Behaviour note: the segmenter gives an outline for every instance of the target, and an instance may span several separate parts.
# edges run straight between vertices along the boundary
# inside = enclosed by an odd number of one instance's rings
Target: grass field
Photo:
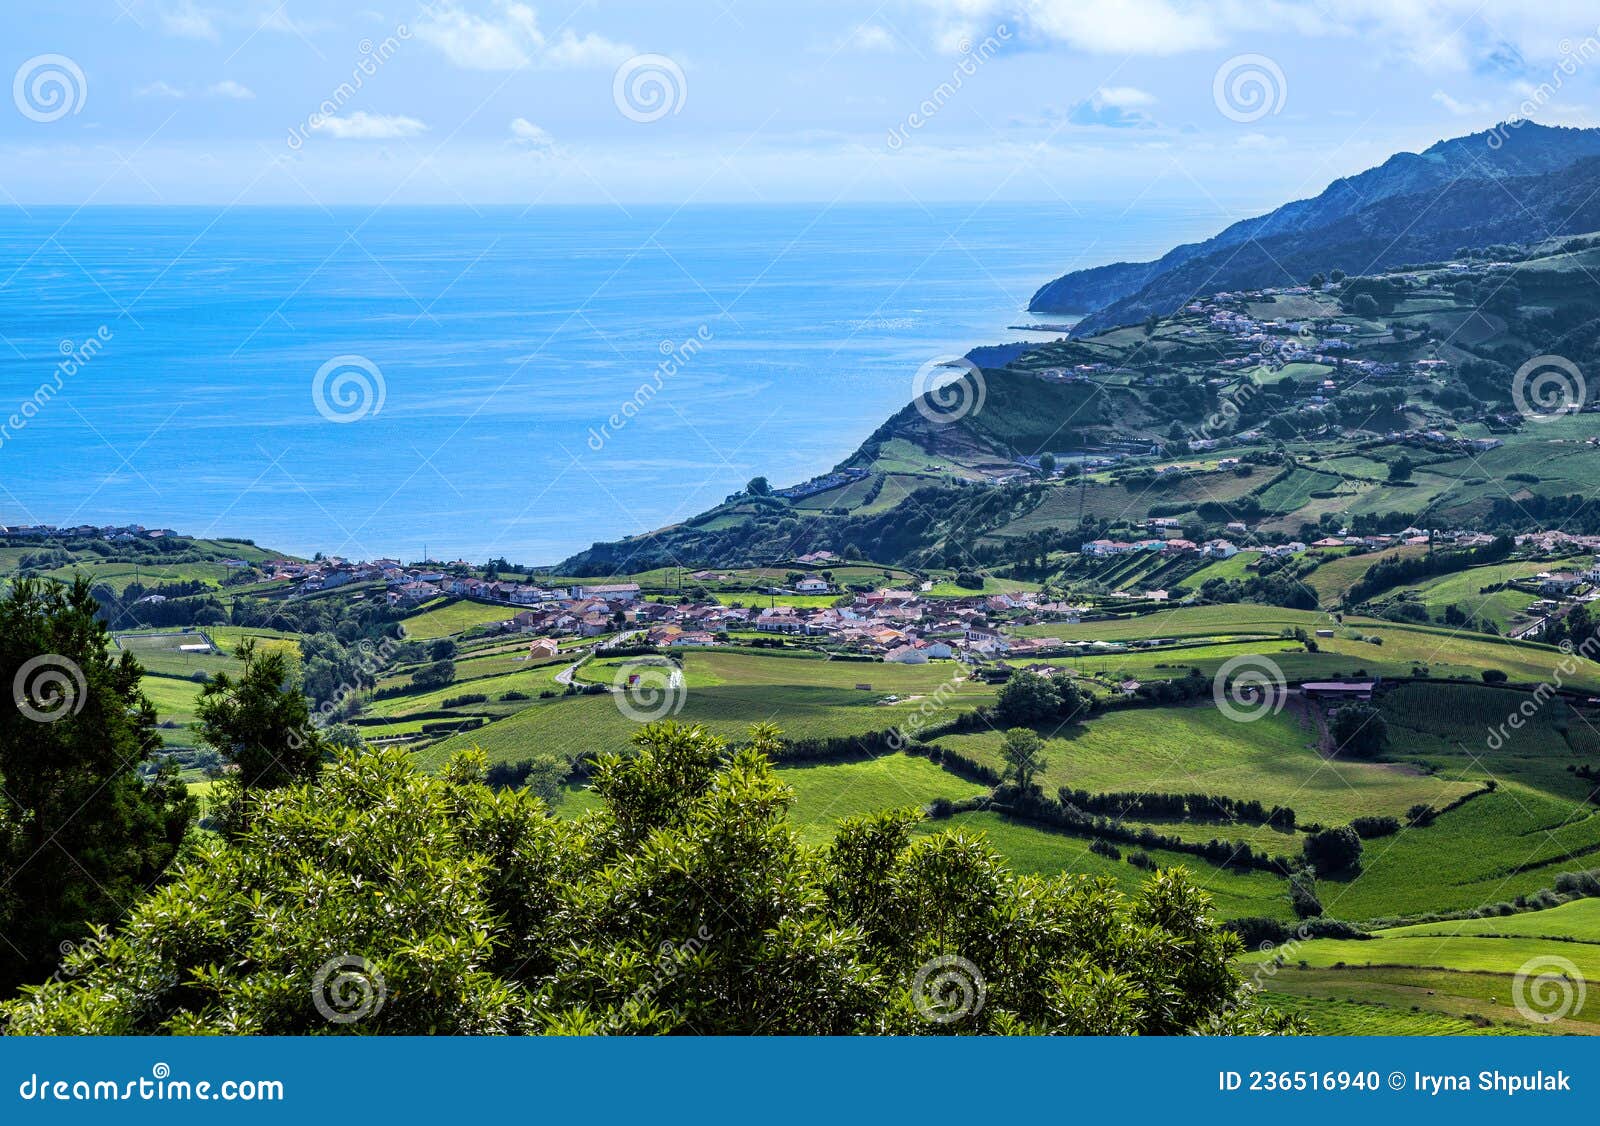
[[[1016,872],[1048,876],[1069,873],[1111,877],[1122,891],[1135,892],[1148,875],[1125,860],[1114,860],[1090,851],[1088,839],[1049,831],[1006,819],[996,812],[960,813],[946,820],[928,820],[917,827],[921,834],[953,829],[982,834]],[[1221,917],[1262,916],[1289,918],[1290,914],[1283,880],[1264,872],[1243,873],[1210,867],[1185,854],[1154,850],[1149,854],[1163,867],[1184,867],[1213,898],[1213,908]]]
[[[1399,547],[1377,552],[1347,555],[1326,561],[1316,568],[1303,581],[1315,590],[1323,606],[1335,606],[1350,588],[1375,564],[1395,558],[1411,558],[1426,553],[1426,545]]]
[[[703,724],[722,737],[741,740],[755,722],[773,722],[790,738],[853,736],[905,726],[930,726],[994,698],[992,687],[965,682],[934,695],[954,670],[952,666],[912,666],[835,662],[712,651],[686,653],[682,708],[667,718]],[[456,749],[479,744],[494,762],[520,758],[544,748],[570,757],[588,749],[622,750],[639,725],[623,714],[610,694],[533,701],[515,714],[473,732],[454,736],[418,754],[422,764],[435,769]],[[872,683],[871,692],[855,689],[855,683]],[[895,703],[884,702],[886,693],[902,697]],[[602,665],[591,675],[604,677]]]
[[[408,638],[426,641],[461,633],[473,627],[511,618],[517,611],[516,607],[492,605],[462,600],[440,600],[422,607],[418,613],[404,619],[401,623]]]
[[[1248,953],[1244,960],[1272,1003],[1307,1016],[1316,1032],[1327,1034],[1449,1034],[1459,1031],[1600,1035],[1600,996],[1589,996],[1580,979],[1574,986],[1572,974],[1591,981],[1600,968],[1600,900],[1583,899],[1549,909],[1499,917],[1416,924],[1378,931],[1372,940],[1316,940],[1288,944],[1273,953]],[[1518,986],[1517,974],[1555,975],[1541,986],[1533,980]],[[1468,1029],[1452,1029],[1449,1023],[1465,1021]]]
[[[1485,593],[1483,588],[1533,576],[1544,571],[1587,569],[1587,560],[1576,559],[1556,562],[1538,562],[1522,561],[1490,565],[1434,577],[1413,585],[1386,592],[1382,597],[1387,600],[1409,593],[1422,603],[1432,617],[1438,618],[1448,605],[1455,604],[1472,617],[1490,620],[1504,631],[1514,620],[1526,618],[1526,609],[1539,596],[1515,590],[1504,590]]]
[[[1596,866],[1595,852],[1600,850],[1600,815],[1593,808],[1510,781],[1439,817],[1432,825],[1367,842],[1360,874],[1353,879],[1321,881],[1320,894],[1326,912],[1333,917],[1357,920],[1413,915],[1430,911],[1459,911],[1510,900],[1552,886],[1558,873]]]
[[[1209,705],[1178,709],[1136,709],[1109,713],[1064,730],[1039,729],[1047,738],[1047,767],[1040,778],[1048,794],[1063,786],[1097,792],[1121,791],[1198,792],[1225,795],[1295,808],[1300,820],[1340,824],[1362,814],[1402,815],[1413,803],[1442,805],[1473,788],[1472,784],[1426,776],[1404,766],[1326,760],[1315,747],[1315,734],[1287,711],[1247,723],[1237,722]],[[1001,733],[987,731],[940,736],[937,743],[999,768]]]
[[[1024,636],[1057,636],[1066,641],[1210,638],[1220,641],[1249,637],[1275,637],[1285,630],[1299,628],[1308,632],[1337,627],[1339,636],[1317,640],[1320,653],[1295,655],[1280,662],[1290,680],[1353,674],[1361,667],[1373,674],[1404,675],[1415,665],[1429,666],[1434,676],[1477,679],[1483,668],[1500,668],[1514,681],[1533,684],[1552,679],[1557,670],[1567,664],[1566,655],[1553,647],[1430,626],[1401,624],[1349,614],[1338,620],[1326,613],[1250,605],[1180,607],[1142,616],[1068,626],[1056,623],[1022,626],[1014,632]],[[1561,678],[1572,688],[1600,690],[1600,664],[1577,657]],[[1221,660],[1206,665],[1202,652],[1189,651],[1182,660],[1212,672]],[[1360,637],[1381,638],[1377,645]]]
[[[835,824],[846,817],[903,807],[920,807],[937,798],[957,800],[986,792],[986,787],[960,779],[925,759],[903,754],[890,754],[872,760],[783,768],[778,774],[795,792],[789,816],[805,840],[814,844],[831,839]]]

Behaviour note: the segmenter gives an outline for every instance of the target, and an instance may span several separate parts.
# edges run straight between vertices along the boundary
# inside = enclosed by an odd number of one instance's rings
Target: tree
[[[1502,670],[1496,669],[1483,669],[1480,674],[1482,681],[1486,684],[1503,684],[1507,682],[1508,678],[1508,674]]]
[[[1330,732],[1338,753],[1365,759],[1376,758],[1388,748],[1388,730],[1386,721],[1377,708],[1360,704],[1347,704],[1337,710],[1330,724]]]
[[[1372,318],[1377,316],[1379,312],[1379,307],[1375,298],[1371,294],[1363,293],[1356,296],[1351,307],[1352,311],[1356,316],[1364,318]]]
[[[1342,282],[1346,276],[1345,272],[1341,269],[1336,268],[1330,271],[1329,277],[1332,282],[1336,284]]]
[[[453,682],[456,670],[453,660],[444,659],[433,661],[412,673],[412,682],[415,687],[425,690],[432,690],[444,687]]]
[[[998,693],[995,706],[995,713],[998,719],[1007,726],[1027,726],[1055,716],[1060,712],[1060,697],[1054,682],[1049,678],[1028,671],[1018,671],[1007,680]]]
[[[92,925],[115,922],[177,855],[196,809],[172,763],[163,760],[148,782],[139,777],[161,746],[154,709],[139,687],[143,670],[130,653],[109,656],[108,635],[85,579],[70,585],[19,580],[0,603],[0,681],[15,693],[0,712],[0,908],[0,994],[45,975],[56,964],[62,944],[82,942]]]
[[[1037,734],[1025,727],[1007,730],[1003,736],[1002,756],[1006,764],[1005,777],[1015,779],[1019,789],[1025,793],[1030,792],[1036,787],[1034,780],[1037,774],[1046,768],[1047,762],[1043,754],[1044,742]]]
[[[1054,476],[1057,466],[1056,457],[1051,453],[1047,452],[1040,455],[1039,462],[1040,473],[1046,478],[1050,478]]]
[[[1306,862],[1320,875],[1332,875],[1359,869],[1362,850],[1361,839],[1354,829],[1348,826],[1326,829],[1308,836],[1303,845],[1303,855]]]
[[[750,1034],[934,1033],[1244,1034],[1297,1029],[1265,1009],[1234,966],[1239,940],[1212,921],[1210,900],[1181,869],[1155,873],[1130,897],[1107,878],[1015,876],[983,838],[960,833],[915,834],[916,809],[848,819],[825,848],[805,847],[786,820],[791,794],[768,760],[778,733],[761,727],[736,751],[698,727],[657,724],[640,729],[633,753],[602,755],[592,777],[599,808],[576,822],[557,817],[527,791],[485,788],[482,752],[458,755],[440,777],[421,774],[403,750],[344,752],[327,772],[265,797],[249,829],[231,844],[213,843],[169,885],[139,903],[127,928],[73,958],[71,975],[29,990],[0,1013],[11,1034],[122,1033]]]
[[[442,661],[453,660],[458,653],[457,644],[454,639],[446,637],[435,640],[428,647],[429,660],[437,662]]]
[[[752,496],[768,496],[771,492],[771,487],[766,477],[758,476],[751,479],[746,486],[746,493]]]
[[[1308,285],[1313,289],[1321,290],[1325,282],[1324,276],[1320,273],[1313,273],[1308,281]]]
[[[258,653],[254,640],[246,640],[237,651],[245,669],[237,678],[220,672],[202,689],[196,708],[196,728],[202,741],[217,751],[228,767],[212,793],[213,816],[230,832],[238,832],[249,815],[244,800],[317,774],[326,744],[313,722],[288,653],[278,649]]]
[[[1390,464],[1388,470],[1388,480],[1392,482],[1405,482],[1410,480],[1415,466],[1413,461],[1407,455],[1402,455]]]

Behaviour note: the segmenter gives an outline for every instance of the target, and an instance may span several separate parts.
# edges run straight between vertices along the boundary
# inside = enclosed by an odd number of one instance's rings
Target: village
[[[1075,598],[1050,587],[970,594],[935,593],[932,578],[873,589],[833,582],[829,568],[844,564],[829,551],[796,556],[785,582],[710,595],[643,588],[639,582],[572,580],[540,583],[478,577],[466,561],[406,565],[392,558],[366,562],[327,557],[309,562],[270,559],[260,566],[270,581],[288,583],[295,596],[314,596],[350,585],[355,599],[379,590],[390,608],[404,613],[455,599],[505,608],[507,616],[483,624],[484,632],[527,635],[532,659],[554,657],[566,638],[678,650],[734,644],[794,644],[903,665],[954,659],[974,665],[1034,656],[1098,654],[1168,644],[1160,637],[1128,642],[1075,639],[1070,627],[1195,601],[1193,592],[1177,596],[1165,589],[1119,590]],[[1406,528],[1392,534],[1328,536],[1312,542],[1265,542],[1244,522],[1229,522],[1230,536],[1197,543],[1184,538],[1171,518],[1151,518],[1142,537],[1085,541],[1077,558],[1098,561],[1142,552],[1220,562],[1251,552],[1250,567],[1265,559],[1382,552],[1397,548],[1461,549],[1487,546],[1495,538],[1477,531]],[[1538,571],[1524,584],[1541,597],[1531,608],[1539,620],[1600,596],[1600,537],[1547,531],[1515,537],[1515,546],[1530,557],[1595,557],[1587,568]],[[697,584],[739,581],[737,570],[696,570],[683,578]],[[1062,627],[1043,636],[1034,627],[1049,625]]]

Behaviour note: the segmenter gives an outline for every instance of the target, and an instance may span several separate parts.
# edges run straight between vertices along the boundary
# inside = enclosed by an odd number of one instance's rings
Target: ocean
[[[461,208],[41,208],[0,210],[0,524],[140,524],[204,536],[235,535],[291,553],[552,563],[593,541],[646,531],[704,511],[760,473],[780,487],[829,469],[910,398],[913,375],[924,362],[981,344],[1049,337],[1014,330],[1034,289],[1067,269],[1158,253],[1218,229],[1233,217],[1189,204],[1082,204]]]

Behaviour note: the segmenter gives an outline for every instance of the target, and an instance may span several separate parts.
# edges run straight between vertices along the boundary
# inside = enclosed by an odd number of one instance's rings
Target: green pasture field
[[[550,663],[517,672],[488,676],[466,681],[459,680],[439,689],[370,701],[364,714],[374,717],[401,717],[419,712],[438,710],[445,706],[443,700],[467,694],[485,694],[489,701],[462,706],[462,710],[478,714],[490,714],[516,710],[528,706],[529,701],[498,702],[497,696],[515,690],[536,698],[540,691],[555,687],[553,676],[565,664]]]
[[[242,642],[248,639],[256,640],[258,651],[265,652],[274,649],[281,649],[298,654],[300,642],[299,635],[287,632],[253,627],[208,626],[204,629],[218,649],[228,653],[235,653]]]
[[[949,829],[982,834],[1016,872],[1050,877],[1065,873],[1110,877],[1124,893],[1136,892],[1149,875],[1125,860],[1114,860],[1090,851],[1090,839],[1051,831],[1010,820],[995,812],[959,813],[948,819],[923,821],[917,828],[918,833],[933,833]],[[1149,855],[1163,868],[1184,867],[1212,897],[1214,911],[1223,918],[1248,916],[1291,917],[1283,880],[1266,872],[1243,872],[1214,868],[1187,854],[1152,850]],[[1125,858],[1132,849],[1119,845]]]
[[[160,722],[175,722],[187,726],[195,720],[195,708],[202,685],[191,680],[155,675],[147,675],[140,678],[140,687],[155,708]],[[164,741],[171,745],[193,746],[193,736],[185,731],[163,731]]]
[[[1412,558],[1427,553],[1426,545],[1393,547],[1377,552],[1346,555],[1322,563],[1302,580],[1317,592],[1322,605],[1331,606],[1340,602],[1347,591],[1375,564],[1395,558]]]
[[[875,693],[928,694],[948,684],[959,695],[975,697],[979,703],[991,696],[994,689],[980,683],[955,679],[966,675],[965,667],[949,659],[914,666],[874,661],[839,661],[807,656],[769,656],[757,650],[718,648],[686,651],[682,659],[689,688],[721,686],[791,686],[854,690],[865,696]],[[871,684],[871,693],[855,689],[856,684]]]
[[[1251,576],[1251,567],[1262,557],[1259,551],[1240,551],[1232,557],[1224,560],[1214,560],[1181,581],[1186,589],[1198,591],[1204,583],[1213,579],[1222,579],[1234,581],[1241,581]]]
[[[667,718],[706,725],[714,734],[735,741],[744,739],[753,723],[772,722],[789,738],[853,736],[900,727],[918,728],[946,722],[958,713],[994,700],[994,689],[985,685],[964,683],[951,692],[935,697],[928,681],[920,699],[906,699],[886,705],[879,675],[926,669],[930,666],[897,666],[768,658],[763,661],[797,665],[794,675],[814,677],[810,684],[782,679],[782,671],[761,665],[735,667],[742,680],[696,684],[696,677],[720,677],[717,664],[697,668],[694,658],[723,654],[689,653],[681,710]],[[454,736],[418,755],[424,767],[437,768],[453,750],[477,744],[482,747],[492,761],[508,761],[545,749],[570,757],[587,750],[624,750],[640,725],[621,713],[611,694],[533,701],[515,714],[470,733]],[[855,681],[874,683],[872,692],[855,690]]]
[[[160,583],[200,581],[215,589],[231,571],[220,563],[198,561],[165,563],[153,560],[140,562],[103,560],[88,556],[79,561],[40,573],[44,577],[70,582],[81,573],[95,584],[107,585],[120,592],[136,580],[147,588]]]
[[[1401,675],[1414,665],[1426,665],[1438,677],[1461,676],[1476,680],[1483,668],[1499,668],[1516,682],[1538,683],[1552,678],[1567,656],[1552,646],[1460,632],[1440,627],[1403,624],[1346,614],[1340,623],[1325,613],[1240,604],[1182,607],[1134,617],[1066,626],[1056,623],[1018,627],[1014,632],[1025,637],[1057,636],[1066,641],[1214,637],[1231,639],[1252,635],[1271,637],[1295,626],[1313,634],[1316,629],[1337,628],[1337,637],[1316,639],[1320,653],[1283,655],[1282,672],[1291,680],[1338,674],[1353,675],[1361,667],[1373,674]],[[1572,662],[1563,682],[1576,689],[1600,690],[1600,664],[1579,658]],[[1188,651],[1181,662],[1205,668],[1202,652]],[[1358,640],[1352,634],[1382,638],[1381,646]]]
[[[1292,989],[1328,988],[1323,985],[1325,971],[1284,971],[1263,998],[1273,1010],[1297,1015],[1308,1023],[1312,1036],[1450,1036],[1525,1035],[1531,1031],[1519,1025],[1493,1023],[1484,1026],[1465,1016],[1442,1010],[1433,993],[1417,988],[1415,995],[1435,1006],[1426,1010],[1402,996],[1399,1000],[1370,1002],[1359,999],[1370,984],[1364,980],[1357,996],[1308,996],[1295,992],[1280,992],[1275,988],[1280,982]],[[1472,1006],[1473,1012],[1490,1006]]]
[[[845,818],[897,808],[921,807],[937,798],[958,800],[987,792],[987,787],[961,779],[924,758],[898,753],[860,761],[780,768],[779,777],[795,792],[788,817],[806,843],[824,843],[832,838],[835,825]]]
[[[767,608],[771,606],[816,609],[826,608],[835,604],[841,597],[839,593],[823,594],[770,594],[754,591],[726,591],[709,594],[711,600],[725,606]]]
[[[1512,590],[1483,593],[1481,588],[1532,577],[1543,571],[1556,571],[1586,568],[1590,563],[1585,557],[1559,561],[1520,561],[1483,566],[1427,579],[1415,584],[1385,592],[1381,597],[1387,600],[1409,593],[1415,595],[1433,617],[1439,617],[1447,605],[1455,604],[1470,615],[1495,621],[1503,629],[1516,617],[1524,616],[1528,606],[1540,596]]]
[[[1421,923],[1388,928],[1378,933],[1387,938],[1418,937],[1473,938],[1544,938],[1586,943],[1600,944],[1600,899],[1589,898],[1576,900],[1551,908],[1506,916]]]
[[[1264,510],[1275,513],[1294,512],[1313,500],[1312,492],[1331,492],[1354,491],[1340,477],[1304,468],[1296,468],[1272,482],[1256,496]]]
[[[1392,752],[1460,777],[1489,774],[1500,779],[1519,781],[1556,796],[1580,802],[1592,787],[1566,768],[1591,762],[1589,755],[1600,749],[1600,735],[1595,732],[1597,717],[1573,709],[1563,697],[1546,698],[1526,692],[1477,685],[1418,682],[1388,688],[1378,699],[1388,726]],[[1514,713],[1519,726],[1510,726]]]
[[[1045,726],[1047,767],[1040,778],[1047,794],[1063,786],[1095,792],[1127,791],[1202,792],[1294,808],[1300,821],[1341,824],[1364,814],[1401,816],[1415,803],[1442,805],[1475,788],[1472,784],[1426,776],[1405,765],[1327,760],[1315,747],[1316,733],[1289,711],[1265,715],[1253,722],[1237,722],[1211,706],[1114,711],[1057,731]],[[1000,769],[1001,733],[985,731],[939,736],[935,742]]]
[[[517,607],[486,604],[454,599],[441,599],[427,604],[416,613],[402,620],[406,638],[426,641],[462,633],[474,627],[509,619],[519,612]]]
[[[1333,967],[1339,964],[1356,967],[1395,966],[1513,975],[1536,958],[1556,953],[1571,962],[1588,981],[1600,973],[1600,944],[1585,942],[1552,943],[1544,939],[1521,937],[1489,938],[1428,935],[1417,937],[1381,937],[1365,940],[1343,939],[1319,939],[1297,944],[1291,953],[1294,960],[1315,967]]]
[[[1508,780],[1495,791],[1474,797],[1463,805],[1439,816],[1433,825],[1366,842],[1361,871],[1356,877],[1319,880],[1319,893],[1328,916],[1353,920],[1403,917],[1433,911],[1465,911],[1535,893],[1552,886],[1560,873],[1596,867],[1600,842],[1600,810]],[[1431,805],[1442,807],[1449,783],[1443,775],[1430,779],[1442,789]]]

